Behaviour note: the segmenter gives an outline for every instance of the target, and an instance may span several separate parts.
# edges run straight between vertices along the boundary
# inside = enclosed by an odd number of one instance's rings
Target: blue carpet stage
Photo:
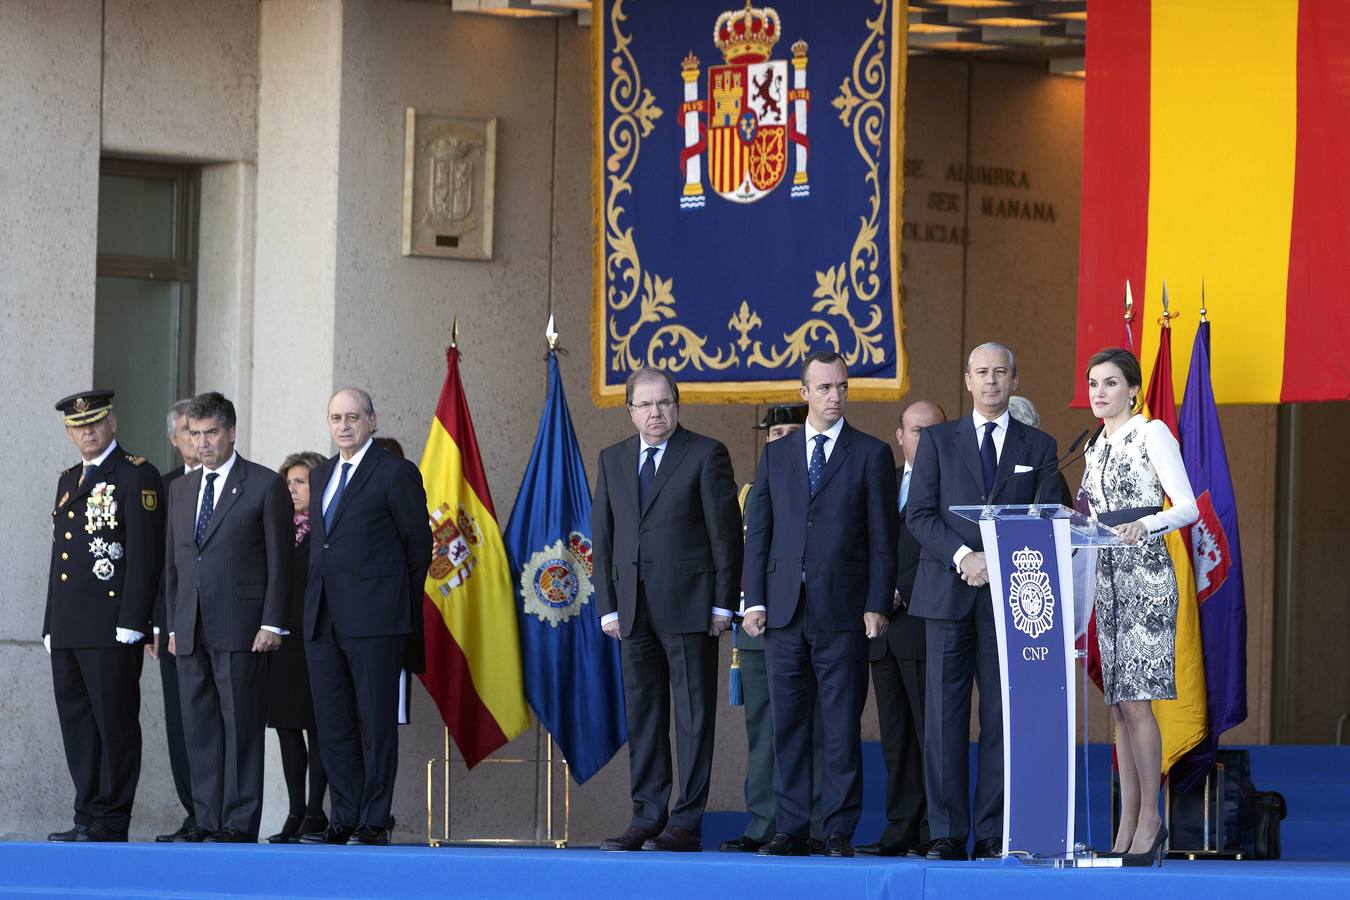
[[[702,900],[751,897],[898,898],[1037,900],[1155,896],[1239,900],[1279,896],[1308,900],[1350,897],[1350,747],[1253,747],[1252,772],[1258,789],[1281,791],[1291,810],[1283,825],[1284,861],[1167,861],[1162,869],[1054,870],[1029,867],[1017,862],[930,863],[916,859],[764,859],[740,854],[605,854],[593,849],[550,850],[401,847],[384,848],[163,845],[65,845],[0,841],[0,897],[331,897],[602,898],[671,898]],[[1092,747],[1093,840],[1100,845],[1107,843],[1107,747]],[[855,839],[860,843],[873,839],[881,827],[878,747],[866,746],[868,807]],[[705,846],[740,832],[744,816],[720,812],[705,820]]]
[[[1350,863],[1310,862],[1166,862],[1162,869],[1100,870],[1049,870],[1029,868],[1017,862],[931,863],[914,859],[890,860],[763,859],[718,853],[687,855],[650,853],[606,854],[596,850],[544,850],[416,847],[348,848],[115,845],[63,845],[0,843],[0,896],[69,896],[213,898],[244,897],[551,898],[680,898],[905,898],[1039,900],[1128,897],[1223,897],[1227,900],[1287,896],[1305,900],[1341,900],[1350,894]]]

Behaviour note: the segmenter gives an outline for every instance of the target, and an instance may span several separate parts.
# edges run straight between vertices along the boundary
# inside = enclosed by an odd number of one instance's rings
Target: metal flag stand
[[[535,818],[532,837],[462,837],[452,835],[451,794],[451,766],[452,760],[449,728],[444,729],[444,756],[427,760],[426,782],[427,844],[434,848],[452,844],[469,845],[546,847],[562,849],[568,845],[570,834],[570,794],[569,767],[560,750],[555,753],[555,742],[540,724],[536,731],[536,749],[533,757],[525,758],[491,757],[481,760],[482,764],[503,764],[510,765],[533,764],[535,768]],[[437,762],[442,766],[442,795],[441,834],[436,834],[434,800],[434,777]],[[556,803],[555,767],[560,769],[561,794]],[[538,800],[542,782],[544,802],[541,808]],[[546,745],[540,755],[540,741]]]

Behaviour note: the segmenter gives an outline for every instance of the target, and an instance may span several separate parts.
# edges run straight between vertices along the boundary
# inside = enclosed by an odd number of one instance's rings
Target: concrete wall
[[[270,465],[297,448],[328,449],[323,407],[334,384],[356,383],[372,391],[385,432],[419,458],[441,380],[452,317],[459,315],[465,386],[499,515],[509,512],[535,431],[545,378],[543,328],[550,309],[557,316],[573,413],[587,460],[632,429],[623,411],[591,408],[590,33],[569,20],[523,22],[450,15],[444,5],[376,0],[269,0],[231,3],[108,0],[102,27],[99,2],[10,3],[0,6],[0,116],[19,125],[0,134],[0,239],[13,250],[0,261],[6,409],[22,426],[0,436],[0,454],[32,460],[34,477],[0,484],[0,551],[15,562],[0,573],[0,670],[15,687],[0,691],[0,721],[23,724],[0,735],[0,835],[40,834],[63,822],[70,801],[44,657],[35,636],[44,586],[50,480],[73,459],[49,404],[89,379],[99,138],[103,151],[212,162],[203,171],[196,384],[234,395],[241,410],[241,450]],[[954,415],[970,409],[959,377],[965,351],[980,340],[999,337],[1019,351],[1023,392],[1039,404],[1048,429],[1066,441],[1088,424],[1085,413],[1070,410],[1083,83],[1009,66],[914,58],[910,70],[904,291],[912,396],[938,400]],[[404,108],[499,117],[494,261],[480,263],[402,257],[399,252]],[[1270,601],[1274,570],[1275,416],[1269,408],[1233,408],[1223,413],[1242,508],[1250,606],[1252,722],[1236,734],[1251,741],[1268,738]],[[534,814],[530,770],[490,764],[471,774],[452,766],[455,836],[519,835]],[[424,762],[441,753],[441,728],[430,700],[418,687],[414,725],[403,730],[395,809],[402,841],[424,836]],[[135,829],[139,836],[176,824],[163,745],[157,675],[144,678],[146,751]],[[574,842],[594,842],[628,821],[627,766],[623,754],[570,799]],[[756,460],[758,409],[689,405],[682,420],[728,443],[739,479],[749,478]],[[710,809],[740,807],[744,735],[739,711],[721,708]],[[878,436],[894,435],[896,404],[854,404],[849,421]],[[1053,205],[1054,221],[1023,221],[990,214],[1008,199]],[[966,180],[966,164],[1026,172],[1025,189]],[[280,772],[272,759],[264,830],[280,824]],[[505,756],[536,755],[536,733],[518,739]],[[863,735],[876,738],[875,714],[868,708]],[[1096,705],[1093,738],[1104,737],[1104,718]],[[959,227],[969,241],[943,240]]]

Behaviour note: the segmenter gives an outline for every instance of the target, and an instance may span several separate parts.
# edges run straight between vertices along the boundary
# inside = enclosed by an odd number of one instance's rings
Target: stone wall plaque
[[[471,118],[406,109],[406,116],[402,254],[490,261],[492,249],[496,119]]]

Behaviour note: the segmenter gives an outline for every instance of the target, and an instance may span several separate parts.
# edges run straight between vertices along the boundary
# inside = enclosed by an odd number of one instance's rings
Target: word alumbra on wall
[[[834,349],[849,365],[851,395],[858,399],[897,400],[907,388],[899,273],[905,67],[905,5],[891,0],[780,0],[763,8],[730,0],[600,0],[592,28],[596,91],[593,201],[596,226],[592,336],[594,401],[601,406],[622,405],[626,376],[645,364],[666,368],[680,380],[683,400],[748,404],[796,397],[801,359],[813,349]]]

